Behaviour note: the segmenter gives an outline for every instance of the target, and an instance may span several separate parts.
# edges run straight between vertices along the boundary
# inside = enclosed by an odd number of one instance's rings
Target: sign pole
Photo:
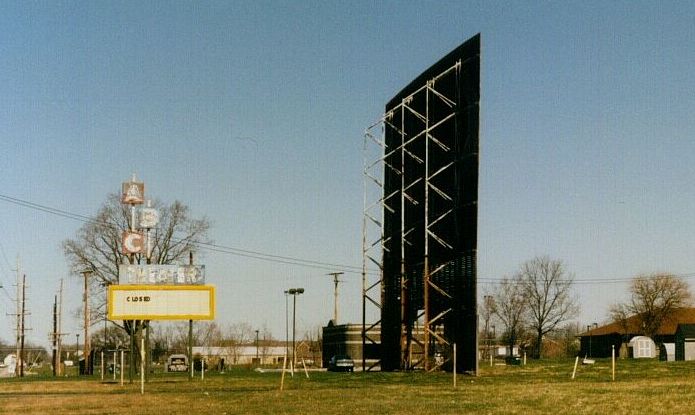
[[[141,334],[141,346],[140,350],[141,364],[141,394],[144,394],[145,372],[145,347],[144,338]]]
[[[193,320],[189,319],[188,343],[188,355],[190,367],[191,369],[189,375],[189,382],[193,379],[194,370],[193,359],[193,353],[192,349],[193,345]],[[193,253],[192,250],[189,254],[189,265],[193,265]]]

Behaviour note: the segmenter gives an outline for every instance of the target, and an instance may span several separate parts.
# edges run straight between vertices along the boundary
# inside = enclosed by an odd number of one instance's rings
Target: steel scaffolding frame
[[[428,371],[439,368],[451,358],[451,353],[447,352],[444,359],[434,359],[433,350],[449,350],[453,343],[444,330],[438,329],[451,311],[454,294],[439,286],[436,279],[451,263],[430,263],[430,243],[437,244],[439,248],[454,253],[453,244],[439,231],[438,226],[455,211],[454,198],[436,182],[452,173],[454,162],[452,157],[431,157],[432,152],[449,153],[453,150],[438,135],[438,129],[445,124],[454,122],[458,109],[456,96],[446,96],[451,90],[438,89],[441,80],[453,77],[457,83],[462,67],[459,59],[455,64],[431,78],[364,131],[364,188],[363,247],[363,354],[368,341],[372,341],[368,333],[382,321],[366,326],[366,304],[372,304],[381,310],[384,299],[384,272],[383,257],[385,252],[391,253],[395,241],[387,237],[384,227],[386,213],[394,214],[400,212],[400,241],[395,245],[400,259],[400,349],[400,368],[405,369],[423,368]],[[413,236],[422,237],[424,263],[422,267],[423,291],[422,308],[418,308],[413,319],[409,291],[413,289],[412,271],[418,268],[407,263],[406,249],[413,246]],[[423,229],[418,233],[415,226],[408,227],[406,213],[416,208],[421,209]],[[400,178],[400,188],[385,195],[384,179],[388,170]],[[369,262],[377,266],[379,280],[370,285],[368,267]],[[401,138],[399,144],[388,148],[386,139],[387,130]],[[423,337],[422,341],[413,336],[414,326],[422,321]],[[431,301],[448,305],[431,316]],[[381,303],[376,301],[372,293],[376,286],[381,286]],[[413,342],[420,346],[422,357],[414,359]],[[424,145],[424,158],[419,152],[415,147]],[[438,108],[436,118],[429,112],[434,106]],[[424,111],[413,104],[424,102]],[[413,125],[421,126],[419,130],[411,131]],[[406,128],[406,119],[410,127]]]
[[[379,341],[374,334],[381,323],[380,319],[373,323],[367,324],[367,306],[370,305],[377,308],[380,314],[383,294],[380,290],[383,278],[382,252],[386,249],[383,227],[383,208],[389,208],[383,195],[384,186],[382,157],[386,147],[384,139],[382,122],[378,122],[365,129],[363,147],[363,168],[364,186],[362,238],[362,371],[370,370],[380,364],[380,360],[369,367],[366,366],[367,352],[367,346],[377,347]],[[377,267],[377,277],[375,281],[369,267],[370,263]],[[374,134],[373,130],[381,128],[379,133]],[[375,292],[378,288],[379,297],[375,297]]]

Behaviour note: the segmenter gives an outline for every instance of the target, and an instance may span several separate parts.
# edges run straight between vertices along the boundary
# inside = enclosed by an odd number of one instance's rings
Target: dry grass
[[[360,373],[350,374],[314,373],[308,380],[301,376],[286,379],[286,391],[279,392],[280,374],[239,370],[221,374],[209,373],[203,382],[199,379],[189,382],[186,377],[166,375],[155,376],[146,386],[145,394],[140,396],[138,383],[124,385],[99,383],[98,378],[86,379],[67,378],[55,380],[51,378],[11,379],[0,380],[0,413],[70,414],[301,414],[351,414],[356,413],[421,414],[530,414],[539,413],[591,414],[612,412],[629,413],[690,413],[695,394],[695,362],[618,361],[615,383],[611,381],[610,361],[599,360],[594,366],[581,366],[574,382],[571,378],[573,360],[533,362],[523,367],[482,367],[479,377],[459,376],[457,389],[453,388],[451,375],[443,373]]]

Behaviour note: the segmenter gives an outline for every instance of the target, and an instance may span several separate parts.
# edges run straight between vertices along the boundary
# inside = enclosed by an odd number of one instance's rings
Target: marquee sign
[[[144,265],[136,264],[121,264],[118,271],[119,279],[119,284],[158,285],[200,285],[205,283],[205,265],[179,265],[157,264],[148,264]]]
[[[113,320],[213,320],[215,312],[215,287],[210,285],[190,286],[136,285],[109,285],[108,290],[108,319]]]

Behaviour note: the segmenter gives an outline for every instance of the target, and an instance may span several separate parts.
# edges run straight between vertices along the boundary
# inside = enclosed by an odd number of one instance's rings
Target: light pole
[[[296,364],[296,299],[297,295],[300,295],[304,293],[304,288],[292,288],[288,290],[288,294],[293,295],[293,330],[292,345],[293,343],[292,352],[292,372],[294,372],[294,368]]]
[[[255,330],[256,338],[256,361],[260,366],[259,357],[259,330]]]

